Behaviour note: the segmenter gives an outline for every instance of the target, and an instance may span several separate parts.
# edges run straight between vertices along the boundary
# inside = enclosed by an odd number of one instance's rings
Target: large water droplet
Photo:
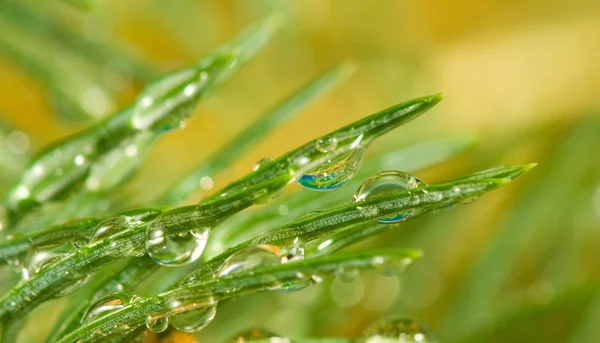
[[[132,294],[120,293],[114,293],[106,296],[100,300],[94,303],[87,311],[86,315],[84,316],[83,323],[93,321],[115,312],[134,302],[140,298]]]
[[[301,176],[298,181],[301,185],[313,190],[322,191],[327,191],[335,189],[341,186],[350,180],[359,169],[363,159],[365,149],[357,148],[333,158],[317,167],[317,168]]]
[[[404,190],[407,191],[417,188],[423,184],[419,179],[407,173],[399,171],[383,171],[365,180],[357,190],[352,198],[353,202],[360,202],[374,196],[380,196],[385,194]],[[391,217],[380,218],[378,221],[382,223],[392,223],[404,220],[410,217],[414,214],[414,210],[410,210],[405,212],[399,213]]]
[[[161,314],[149,314],[146,320],[146,327],[150,330],[156,333],[159,333],[164,331],[168,328],[169,324],[169,318]]]
[[[147,231],[146,244],[146,249],[151,258],[156,262],[162,265],[175,267],[184,265],[193,262],[199,258],[204,250],[210,232],[209,228],[201,228],[189,231],[171,235],[166,235],[164,231],[160,228],[153,227],[155,223],[151,223]]]
[[[264,244],[246,247],[231,255],[223,264],[217,273],[219,277],[247,271],[252,269],[277,265],[281,263],[281,249],[277,246]]]
[[[190,310],[172,315],[169,319],[169,321],[174,328],[180,331],[187,332],[198,332],[210,324],[216,315],[217,307],[216,301],[214,304],[199,308]]]
[[[318,139],[316,143],[316,147],[320,152],[325,153],[332,151],[337,147],[337,139],[334,137],[325,137],[327,138],[322,138]]]
[[[269,331],[261,329],[252,329],[238,334],[234,336],[227,341],[229,343],[291,343],[290,339],[282,337]]]
[[[133,217],[127,216],[115,216],[107,219],[101,222],[96,226],[94,230],[90,241],[93,242],[118,233],[121,232],[141,223],[141,221]]]
[[[433,343],[437,341],[431,331],[423,324],[413,319],[398,317],[393,317],[381,320],[373,324],[365,330],[363,335],[364,343]]]
[[[390,257],[376,256],[371,260],[371,264],[376,271],[385,276],[396,276],[404,273],[413,262],[412,258],[404,257],[406,258]]]

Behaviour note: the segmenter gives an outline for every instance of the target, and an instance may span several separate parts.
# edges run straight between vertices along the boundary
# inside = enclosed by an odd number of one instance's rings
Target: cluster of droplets
[[[286,338],[266,330],[262,329],[252,329],[237,334],[230,338],[226,343],[291,343],[292,341],[288,338]]]
[[[146,231],[146,241],[145,245],[147,253],[157,263],[164,266],[177,267],[191,263],[195,261],[202,255],[208,239],[210,231],[210,227],[200,227],[182,232],[173,234],[167,232],[167,227],[171,227],[174,225],[186,225],[186,213],[172,212],[167,212],[160,216],[150,223]]]
[[[423,324],[413,319],[402,317],[390,317],[376,322],[370,326],[365,330],[361,340],[362,343],[435,343],[436,340],[432,332]]]
[[[403,191],[410,191],[424,185],[418,178],[408,173],[399,171],[383,171],[367,179],[362,183],[353,196],[352,201],[359,204],[361,202],[371,198],[380,196],[394,192]],[[381,223],[393,223],[405,220],[414,215],[414,210],[409,210],[404,212],[398,213],[390,217],[385,217],[377,219]]]

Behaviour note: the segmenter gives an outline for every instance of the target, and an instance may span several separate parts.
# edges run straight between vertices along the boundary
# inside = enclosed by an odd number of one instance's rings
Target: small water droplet
[[[213,304],[179,313],[172,315],[169,319],[170,324],[177,330],[185,332],[198,332],[210,324],[216,315],[217,309],[217,304],[215,301]]]
[[[205,176],[200,179],[200,185],[203,190],[209,190],[213,188],[214,184],[213,180],[212,178],[208,176]]]
[[[88,309],[86,314],[83,319],[82,323],[90,322],[96,320],[121,309],[139,299],[140,298],[132,294],[120,293],[114,293],[106,296],[96,302]]]
[[[192,262],[198,259],[203,252],[207,242],[210,230],[207,228],[200,228],[189,231],[171,235],[166,235],[164,231],[161,227],[161,221],[156,221],[151,223],[147,230],[146,241],[146,249],[151,258],[156,262],[162,265],[175,267],[184,265]]]
[[[363,334],[364,342],[369,343],[434,343],[436,340],[432,332],[423,324],[415,320],[408,318],[396,317],[392,317],[378,321],[367,328]]]
[[[169,318],[161,314],[149,314],[146,320],[146,327],[151,331],[158,333],[165,331],[168,328],[169,324]]]
[[[365,150],[361,148],[357,148],[333,158],[317,167],[317,168],[301,176],[298,181],[301,185],[310,189],[320,191],[327,191],[335,189],[343,185],[351,179],[359,169],[362,162]]]
[[[389,193],[403,190],[408,191],[417,188],[423,184],[419,179],[410,174],[399,171],[383,171],[365,180],[353,195],[352,202],[360,202],[374,196],[380,196]],[[414,210],[410,210],[405,212],[399,213],[391,217],[380,218],[378,221],[381,223],[392,223],[404,220],[414,215]]]
[[[295,292],[300,291],[314,284],[315,283],[312,278],[302,273],[298,272],[296,275],[296,280],[285,282],[277,291],[284,292]]]
[[[74,161],[75,165],[80,166],[84,164],[85,162],[85,156],[84,156],[80,154],[74,158]]]
[[[344,282],[352,282],[358,279],[360,273],[359,269],[355,268],[340,268],[336,273],[337,278],[341,281]]]
[[[249,246],[242,249],[230,256],[223,264],[216,274],[220,277],[242,272],[257,268],[277,265],[281,263],[281,249],[277,246],[265,244],[260,244],[262,245]]]
[[[387,257],[377,256],[372,259],[371,264],[379,273],[385,276],[396,276],[401,274],[405,272],[411,264],[412,264],[413,260],[407,257],[403,258]]]
[[[228,340],[228,343],[291,343],[290,339],[282,337],[269,331],[261,329],[252,329],[238,334]]]
[[[23,132],[18,130],[14,130],[7,135],[6,142],[9,150],[14,154],[20,155],[25,153],[29,150],[30,146],[30,140],[28,135]]]
[[[273,161],[269,158],[262,158],[254,165],[253,170],[254,171],[256,171],[264,167]]]
[[[317,150],[318,150],[323,153],[325,153],[333,151],[337,146],[337,139],[334,137],[324,137],[326,138],[321,138],[317,140],[316,145]]]

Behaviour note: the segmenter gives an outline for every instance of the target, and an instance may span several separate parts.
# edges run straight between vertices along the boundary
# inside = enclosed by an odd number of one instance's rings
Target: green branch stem
[[[421,251],[406,249],[396,249],[332,255],[301,261],[287,263],[273,267],[267,267],[229,276],[205,280],[142,299],[112,314],[91,322],[62,338],[58,343],[88,343],[101,341],[128,333],[145,324],[148,317],[158,318],[208,306],[214,306],[216,302],[249,294],[276,289],[289,282],[297,282],[313,275],[321,277],[332,275],[344,268],[361,270],[378,268],[378,264],[385,264],[396,265],[405,269],[415,260],[421,257]]]

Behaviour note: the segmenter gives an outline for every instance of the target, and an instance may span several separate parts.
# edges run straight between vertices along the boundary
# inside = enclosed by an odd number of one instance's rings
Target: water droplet
[[[285,282],[277,291],[284,292],[295,292],[300,291],[314,284],[315,283],[310,276],[306,276],[305,274],[298,272],[296,275],[296,280]]]
[[[200,185],[203,190],[209,190],[213,188],[214,184],[213,180],[212,178],[208,176],[205,176],[200,179]]]
[[[121,232],[141,223],[141,221],[133,217],[127,216],[115,216],[107,219],[99,223],[94,230],[90,242],[94,242]]]
[[[174,328],[180,331],[187,332],[198,332],[210,324],[216,315],[217,307],[217,303],[215,302],[212,304],[207,306],[194,309],[172,315],[169,319],[169,321]]]
[[[228,340],[228,343],[291,343],[290,339],[282,337],[269,331],[261,329],[252,329],[238,334]]]
[[[168,328],[169,324],[169,322],[168,317],[165,316],[161,314],[149,314],[146,320],[146,327],[150,330],[156,333],[159,333],[164,331]]]
[[[327,191],[335,189],[343,185],[351,179],[359,169],[362,162],[365,149],[359,148],[337,156],[322,164],[315,169],[301,176],[298,181],[301,185],[313,190],[322,191]]]
[[[366,329],[363,335],[365,343],[434,343],[436,340],[432,332],[423,324],[412,319],[399,317],[391,317],[379,321],[373,324]]]
[[[264,167],[273,161],[269,158],[262,158],[254,165],[253,170],[254,171],[256,171]]]
[[[262,245],[249,246],[242,249],[230,256],[223,264],[217,273],[217,276],[221,277],[247,271],[252,269],[277,265],[281,263],[281,249],[277,246],[265,244],[260,244]]]
[[[360,202],[374,196],[378,196],[392,192],[401,191],[403,190],[408,191],[417,188],[423,184],[419,179],[407,173],[399,171],[383,171],[365,180],[357,190],[352,199],[353,202]],[[380,218],[378,221],[381,223],[392,223],[404,220],[414,215],[414,210],[410,210],[405,212],[399,213],[391,217]]]
[[[75,240],[51,246],[35,247],[29,251],[25,262],[26,268],[22,268],[22,279],[25,280],[29,279],[34,275],[51,266],[58,262],[68,255],[76,251],[76,247],[73,243],[77,244],[80,240]]]
[[[189,231],[171,235],[166,235],[161,226],[160,222],[155,221],[148,227],[146,238],[146,249],[148,253],[154,261],[162,265],[175,267],[184,265],[192,262],[198,259],[204,250],[210,232],[209,228],[201,228]]]
[[[396,276],[401,274],[405,272],[411,264],[412,264],[413,260],[407,257],[403,258],[389,257],[375,256],[371,261],[371,265],[381,274],[385,276]]]
[[[327,138],[322,138],[318,139],[316,143],[316,147],[320,152],[325,153],[333,151],[337,146],[337,139],[334,137],[325,137]]]
[[[358,279],[360,273],[359,269],[355,268],[340,268],[336,273],[337,278],[341,281],[344,282],[352,282]]]
[[[139,299],[140,298],[132,294],[120,293],[114,293],[108,295],[94,303],[87,311],[82,323],[90,322],[96,320],[121,309]]]

